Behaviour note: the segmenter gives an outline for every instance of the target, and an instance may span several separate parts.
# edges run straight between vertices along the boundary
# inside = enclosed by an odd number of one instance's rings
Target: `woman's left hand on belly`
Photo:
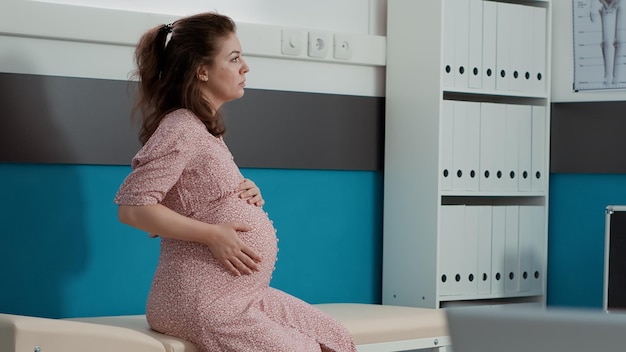
[[[261,208],[265,203],[262,197],[260,190],[253,181],[249,179],[245,179],[242,181],[236,191],[239,192],[239,198],[245,200],[248,204],[252,204]]]

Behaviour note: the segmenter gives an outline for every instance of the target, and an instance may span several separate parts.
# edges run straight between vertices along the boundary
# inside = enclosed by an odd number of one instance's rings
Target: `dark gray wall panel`
[[[91,164],[129,164],[130,160],[140,146],[129,118],[132,105],[132,84],[122,81],[88,79],[0,73],[0,162]]]
[[[135,84],[123,81],[0,73],[0,162],[127,165],[139,147],[135,129],[130,120]],[[240,167],[364,170],[382,170],[384,127],[384,98],[247,89],[244,98],[225,105],[223,109],[228,130],[226,139]]]
[[[227,104],[223,108],[227,129],[225,139],[239,164],[251,167],[257,167],[370,170],[382,170],[384,129],[384,98],[258,90],[248,90],[243,98]]]
[[[551,152],[551,172],[558,173],[626,173],[626,102],[612,102],[582,102],[552,103]]]

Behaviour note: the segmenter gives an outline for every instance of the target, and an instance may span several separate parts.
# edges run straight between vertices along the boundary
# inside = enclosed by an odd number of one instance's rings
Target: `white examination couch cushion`
[[[105,326],[65,320],[6,314],[0,314],[0,351],[4,352],[23,351],[35,351],[39,349],[42,352],[106,352],[119,351],[148,352],[166,352],[164,345],[158,340],[136,331],[114,326]]]
[[[449,336],[444,312],[436,309],[419,308],[372,304],[344,303],[330,303],[328,304],[316,304],[315,306],[342,322],[353,336],[356,345],[362,345],[397,341],[440,338]],[[161,334],[150,329],[144,315],[134,315],[132,316],[118,316],[72,319],[75,320],[99,324],[112,325],[132,329],[144,333],[161,341],[165,347],[167,352],[199,352],[193,344],[181,339]]]
[[[357,345],[407,340],[429,339],[449,336],[446,318],[444,311],[436,309],[405,307],[386,305],[348,303],[317,304],[315,306],[341,321],[351,333]]]
[[[199,349],[193,344],[183,339],[159,333],[151,329],[148,324],[145,315],[132,315],[128,316],[112,316],[71,319],[75,321],[86,322],[97,324],[110,325],[134,330],[140,332],[156,339],[162,343],[166,352],[199,352]]]

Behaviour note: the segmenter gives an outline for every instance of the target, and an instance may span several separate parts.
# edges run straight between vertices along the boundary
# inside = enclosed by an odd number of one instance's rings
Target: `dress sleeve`
[[[164,118],[155,132],[135,156],[132,161],[132,171],[126,178],[118,190],[114,200],[115,204],[134,205],[147,205],[156,204],[162,201],[170,189],[177,183],[185,168],[194,155],[193,143],[188,139],[197,134],[193,131],[203,127],[202,123],[189,113],[180,114],[175,113]]]

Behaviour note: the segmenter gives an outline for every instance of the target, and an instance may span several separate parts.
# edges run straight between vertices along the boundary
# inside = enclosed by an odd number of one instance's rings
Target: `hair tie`
[[[171,33],[173,29],[173,24],[171,23],[163,25],[160,29],[160,31],[162,31],[166,33]]]

